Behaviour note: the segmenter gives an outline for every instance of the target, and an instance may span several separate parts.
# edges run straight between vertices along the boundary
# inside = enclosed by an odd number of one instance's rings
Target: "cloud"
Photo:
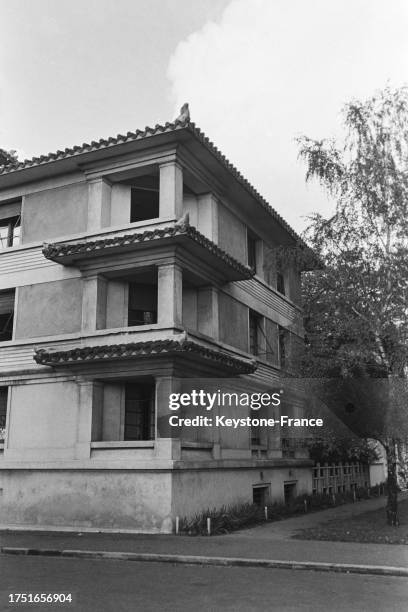
[[[407,80],[406,68],[408,64],[408,7],[405,0],[395,0],[391,3],[381,0],[261,0],[233,0],[226,8],[218,22],[210,22],[178,44],[170,60],[168,70],[175,117],[183,102],[189,101],[193,119],[282,215],[299,230],[304,224],[300,217],[315,210],[329,212],[330,206],[317,185],[304,186],[304,168],[297,160],[295,137],[300,134],[321,138],[340,134],[340,111],[344,103],[354,97],[367,97],[388,83],[399,86]]]

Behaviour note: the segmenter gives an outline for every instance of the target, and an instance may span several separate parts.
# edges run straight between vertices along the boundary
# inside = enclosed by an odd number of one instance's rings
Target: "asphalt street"
[[[407,612],[408,582],[405,578],[284,570],[226,567],[211,567],[99,560],[64,559],[48,557],[13,557],[0,555],[0,610],[48,610],[61,609],[84,612],[180,612],[198,610],[205,612],[229,611],[233,612],[272,611],[297,611],[398,612]],[[9,603],[9,593],[72,593],[72,603],[58,604],[33,604]]]

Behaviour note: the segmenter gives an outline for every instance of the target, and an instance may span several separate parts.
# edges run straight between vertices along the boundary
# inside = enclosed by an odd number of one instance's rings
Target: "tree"
[[[305,275],[304,285],[306,353],[303,363],[303,375],[321,381],[316,385],[317,391],[340,417],[359,434],[379,440],[386,450],[388,466],[388,521],[394,525],[397,520],[397,496],[398,454],[407,442],[408,288],[408,89],[404,87],[395,90],[385,89],[364,102],[353,101],[345,106],[343,113],[346,134],[343,142],[339,143],[332,139],[319,141],[304,137],[299,138],[300,156],[307,165],[306,180],[317,179],[336,203],[335,215],[327,219],[318,214],[312,216],[304,236],[325,266],[323,270]]]

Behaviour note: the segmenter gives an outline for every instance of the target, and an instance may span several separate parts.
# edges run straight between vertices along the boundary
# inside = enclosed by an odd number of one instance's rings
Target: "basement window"
[[[0,445],[4,444],[5,435],[6,431],[7,405],[8,393],[8,387],[0,387]]]
[[[131,190],[131,217],[130,221],[134,222],[158,218],[159,216],[159,190],[155,189],[134,187]]]
[[[133,440],[141,441],[152,440],[155,438],[155,385],[150,383],[138,384],[130,383],[126,385],[125,394],[125,417],[124,440],[128,441]]]
[[[253,504],[254,504],[262,508],[266,506],[269,500],[269,486],[268,485],[264,486],[253,486],[252,492],[253,494]]]
[[[0,292],[0,342],[12,340],[13,332],[14,309],[15,295],[15,290],[10,291],[4,291]]]

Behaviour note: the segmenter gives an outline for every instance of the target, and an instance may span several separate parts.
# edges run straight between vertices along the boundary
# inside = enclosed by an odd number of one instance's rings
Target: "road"
[[[195,566],[104,560],[65,559],[46,557],[16,557],[4,555],[0,557],[0,610],[66,610],[85,612],[191,612],[197,610],[201,612],[303,611],[324,612],[330,611],[365,612],[407,612],[408,580],[403,578],[271,569]],[[62,604],[8,604],[8,593],[66,593],[72,592],[73,602]]]

